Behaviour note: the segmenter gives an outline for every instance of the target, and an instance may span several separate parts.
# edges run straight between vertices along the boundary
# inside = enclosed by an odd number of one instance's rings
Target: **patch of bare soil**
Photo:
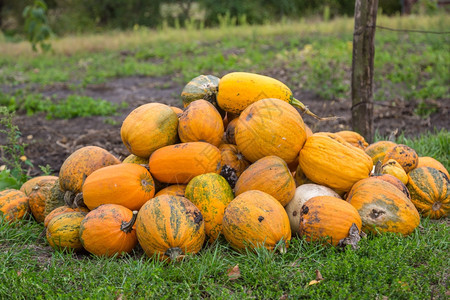
[[[39,165],[50,165],[56,175],[63,161],[76,149],[89,145],[96,145],[106,149],[121,159],[125,158],[129,153],[121,141],[120,132],[121,125],[127,114],[140,105],[151,102],[158,102],[181,107],[180,95],[184,85],[175,83],[168,77],[151,78],[147,77],[130,77],[111,80],[107,83],[87,86],[82,94],[96,98],[101,98],[116,103],[126,102],[130,106],[126,109],[121,110],[119,115],[111,117],[95,117],[77,118],[69,120],[46,120],[44,115],[38,114],[31,116],[17,115],[14,121],[22,133],[23,142],[27,143],[26,154],[35,167],[29,172],[31,176],[40,175]],[[413,113],[419,101],[403,102],[399,101],[391,102],[377,102],[374,109],[374,127],[379,134],[386,136],[396,128],[407,136],[416,136],[425,132],[444,128],[450,130],[449,112],[450,98],[443,101],[430,103],[439,106],[438,111],[424,120]],[[305,121],[313,131],[335,131],[351,129],[351,100],[339,101],[332,101],[319,98],[313,94],[298,90],[294,90],[294,95],[319,116],[339,116],[339,120],[327,121],[317,121],[310,117],[303,115]],[[40,92],[48,96],[52,95],[61,98],[73,93],[66,84],[58,84],[44,87],[36,88],[36,92]],[[4,136],[0,136],[0,141],[3,145],[6,141]]]

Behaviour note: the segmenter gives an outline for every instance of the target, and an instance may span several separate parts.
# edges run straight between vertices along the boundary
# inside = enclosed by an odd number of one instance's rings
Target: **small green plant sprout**
[[[51,44],[48,42],[52,34],[52,31],[48,23],[47,15],[46,14],[47,10],[47,6],[45,2],[41,0],[35,0],[33,5],[27,5],[23,11],[23,16],[25,20],[25,26],[24,24],[25,33],[27,38],[30,42],[32,46],[33,51],[37,52],[38,50],[37,46],[38,44],[42,52],[47,52],[51,50]]]

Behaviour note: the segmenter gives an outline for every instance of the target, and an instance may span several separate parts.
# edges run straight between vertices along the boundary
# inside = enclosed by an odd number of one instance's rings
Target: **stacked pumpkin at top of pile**
[[[130,252],[138,242],[148,255],[173,260],[201,250],[205,240],[213,243],[221,233],[232,247],[239,250],[261,246],[286,252],[292,235],[304,236],[308,240],[336,245],[345,242],[351,232],[396,232],[406,235],[412,232],[420,222],[419,211],[425,216],[436,218],[447,216],[449,210],[448,171],[433,158],[419,158],[413,149],[386,140],[368,145],[362,136],[349,130],[333,133],[319,132],[313,134],[293,105],[317,119],[321,119],[294,98],[288,87],[273,78],[250,73],[234,72],[226,75],[220,79],[212,75],[196,77],[185,86],[181,95],[185,111],[159,103],[145,104],[132,111],[122,123],[121,138],[131,154],[121,162],[104,149],[93,146],[84,147],[71,154],[63,164],[58,177],[32,179],[23,186],[24,194],[10,197],[9,203],[17,201],[22,207],[6,218],[22,218],[29,205],[36,220],[45,222],[48,242],[55,248],[85,249],[93,254],[112,256]]]

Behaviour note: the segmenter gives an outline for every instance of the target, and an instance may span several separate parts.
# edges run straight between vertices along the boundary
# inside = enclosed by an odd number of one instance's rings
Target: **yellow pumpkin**
[[[387,151],[383,161],[383,164],[392,159],[396,160],[403,168],[407,174],[412,170],[417,167],[418,163],[418,156],[415,150],[408,146],[401,144],[399,144],[391,148]]]
[[[393,159],[390,159],[384,163],[381,168],[381,173],[384,174],[389,174],[399,179],[403,184],[407,184],[408,180],[408,176],[403,168],[397,161]]]
[[[382,140],[384,141],[379,141],[374,143],[367,146],[364,151],[372,158],[374,166],[378,161],[384,162],[383,161],[387,151],[397,145],[397,144],[391,141],[386,141]]]
[[[338,131],[340,132],[336,132],[336,134],[343,138],[349,143],[354,146],[359,148],[363,150],[368,146],[368,144],[364,138],[364,137],[359,134],[359,133],[352,131]]]

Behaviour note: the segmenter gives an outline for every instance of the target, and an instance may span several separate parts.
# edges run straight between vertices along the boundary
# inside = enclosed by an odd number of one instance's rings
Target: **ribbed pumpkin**
[[[373,174],[371,176],[377,179],[385,181],[393,185],[405,194],[405,196],[409,199],[411,199],[411,197],[408,189],[405,184],[402,183],[398,178],[393,176],[394,175],[386,174]]]
[[[83,249],[79,236],[80,230],[81,221],[83,220],[87,213],[83,212],[66,212],[68,213],[61,214],[52,218],[48,225],[46,229],[46,236],[47,240],[52,248],[59,250],[71,250],[78,251]]]
[[[288,163],[293,162],[297,157],[299,152],[306,140],[306,133],[304,127],[303,119],[294,107],[283,101],[278,99],[263,99],[252,104],[245,109],[240,116],[235,131],[236,144],[238,148],[250,162],[254,162],[263,157],[272,155],[276,155],[283,159]]]
[[[144,165],[148,165],[148,158],[145,158],[137,156],[133,154],[131,154],[125,158],[122,162],[123,163],[132,163]]]
[[[12,222],[18,220],[23,219],[29,211],[29,204],[27,195],[23,192],[19,190],[13,189],[7,189],[0,192],[0,217],[2,217],[8,222]]]
[[[212,244],[222,232],[222,221],[225,208],[234,198],[234,195],[232,189],[226,180],[221,176],[215,173],[207,173],[194,177],[189,183],[186,188],[185,197],[189,199],[201,212],[205,223],[205,232]]]
[[[299,232],[300,218],[302,206],[310,199],[314,197],[321,196],[330,196],[341,199],[341,198],[336,192],[329,188],[321,185],[313,184],[304,184],[296,188],[295,193],[293,199],[284,207],[287,213],[289,218],[291,229],[292,234],[298,235]]]
[[[383,161],[387,151],[391,148],[397,145],[397,144],[391,141],[379,141],[372,144],[368,145],[364,151],[372,158],[374,166],[378,161],[384,162]]]
[[[204,100],[195,100],[188,105],[184,112],[180,115],[178,127],[178,134],[181,142],[196,142],[201,141],[209,143],[213,145],[218,146],[223,138],[224,132],[223,120],[216,108],[210,103]]]
[[[152,177],[145,167],[136,164],[128,163],[121,164],[105,167],[97,170],[88,176],[83,186],[83,199],[85,204],[91,211],[102,204],[118,204],[126,207],[131,210],[139,210],[143,204],[154,196],[155,192],[154,182]]]
[[[298,232],[299,236],[304,236],[307,241],[319,241],[337,246],[340,241],[348,236],[351,227],[354,223],[360,231],[362,227],[361,218],[357,210],[349,203],[338,198],[330,196],[316,196],[305,202],[300,211],[300,219]]]
[[[236,145],[228,144],[223,144],[218,147],[221,152],[221,163],[222,167],[221,174],[230,184],[233,189],[237,180],[241,175],[244,170],[247,169],[250,164],[245,158],[242,153],[240,153]]]
[[[402,166],[406,173],[408,173],[412,170],[417,167],[418,163],[418,156],[415,150],[408,146],[401,144],[399,144],[391,148],[387,151],[383,161],[383,164],[387,163],[391,158],[395,160]]]
[[[123,206],[114,204],[105,204],[89,212],[81,222],[80,227],[80,241],[84,248],[89,252],[97,256],[102,256],[111,257],[115,255],[120,256],[131,251],[138,244],[135,227],[135,223],[138,211],[132,211]]]
[[[169,195],[183,197],[185,196],[186,185],[178,184],[174,184],[176,185],[171,185],[162,189],[155,194],[155,197],[162,195]]]
[[[350,144],[363,150],[368,146],[368,144],[364,138],[364,137],[359,134],[359,133],[352,131],[340,131],[335,133],[340,136],[346,140]]]
[[[266,193],[256,190],[252,190],[243,193],[238,196],[226,207],[223,219],[223,232],[226,239],[232,247],[238,250],[243,250],[247,247],[253,249],[262,246],[270,250],[277,248],[280,252],[285,252],[291,238],[291,231],[289,223],[289,219],[282,205],[273,197]]]
[[[309,126],[305,123],[304,125],[306,134],[307,136],[308,137],[313,135],[313,132]]]
[[[212,75],[199,75],[188,82],[183,89],[181,93],[181,97],[184,107],[186,107],[192,102],[199,99],[203,99],[209,102],[218,108],[216,97],[220,78]]]
[[[122,124],[120,133],[122,141],[126,147],[131,153],[141,157],[147,158],[156,150],[162,147],[176,143],[178,136],[178,116],[169,106],[159,103],[149,103],[140,106],[133,110],[125,119]]]
[[[450,197],[449,178],[442,172],[430,167],[419,167],[408,173],[408,181],[407,188],[409,189],[411,196],[411,200],[424,217],[426,216],[432,219],[437,219],[448,216],[450,211]]]
[[[155,151],[150,158],[149,163],[149,168],[152,175],[158,180],[165,183],[187,184],[191,179],[198,175],[211,172],[220,173],[221,169],[221,153],[218,148],[208,143],[202,142],[192,142],[188,143],[182,143],[164,147]]]
[[[65,205],[64,197],[64,193],[60,187],[59,180],[56,176],[56,179],[52,177],[53,178],[46,178],[42,179],[36,183],[32,190],[28,195],[30,209],[34,217],[37,222],[42,223],[47,215],[53,210],[58,207]]]
[[[162,195],[152,199],[151,201],[146,202],[139,212],[136,221],[136,231],[139,243],[145,252],[150,257],[155,257],[161,260],[177,260],[188,254],[194,254],[200,251],[203,245],[205,238],[205,227],[203,217],[198,208],[190,201],[187,198],[167,195]]]
[[[43,180],[54,180],[58,179],[58,176],[48,175],[45,175],[41,176],[37,176],[28,180],[24,183],[22,185],[19,190],[23,192],[27,195],[32,191],[33,187],[35,187],[37,183]]]
[[[408,181],[408,177],[405,171],[401,165],[395,160],[394,159],[390,159],[383,163],[383,164],[381,168],[381,173],[384,174],[389,174],[397,178],[405,185]]]
[[[229,122],[226,128],[225,133],[226,141],[230,144],[236,145],[235,133],[235,129],[239,119],[238,117]]]
[[[85,207],[82,207],[72,208],[68,206],[64,205],[56,208],[53,210],[45,217],[44,222],[44,227],[47,227],[50,220],[59,215],[62,214],[70,212],[83,212],[88,213],[89,211],[89,209]]]
[[[60,169],[59,176],[59,183],[61,188],[66,194],[66,202],[69,206],[74,207],[78,206],[79,203],[74,203],[75,196],[82,191],[82,186],[86,178],[94,171],[100,168],[121,163],[120,160],[106,150],[96,146],[85,146],[75,151],[65,159]]]
[[[353,186],[347,197],[347,201],[357,209],[361,217],[362,221],[363,231],[370,231],[375,233],[379,232],[391,232],[400,233],[404,235],[410,234],[420,224],[420,217],[418,212],[413,203],[407,198],[405,194],[388,182],[371,177],[359,181]]]
[[[442,172],[447,175],[448,178],[450,178],[450,174],[449,173],[442,163],[441,163],[437,160],[431,157],[419,157],[419,161],[417,167],[431,167],[436,169]]]
[[[342,191],[349,191],[353,184],[362,179],[367,178],[372,170],[373,165],[372,160],[364,151],[345,142],[341,142],[328,136],[317,133],[308,138],[300,153],[299,160],[299,165],[307,178],[318,184]]]
[[[266,193],[272,196],[279,201],[282,206],[284,206],[294,197],[296,186],[295,181],[285,161],[277,156],[267,156],[260,159],[248,167],[239,178],[235,186],[235,192],[237,196],[249,190],[258,190]]]

